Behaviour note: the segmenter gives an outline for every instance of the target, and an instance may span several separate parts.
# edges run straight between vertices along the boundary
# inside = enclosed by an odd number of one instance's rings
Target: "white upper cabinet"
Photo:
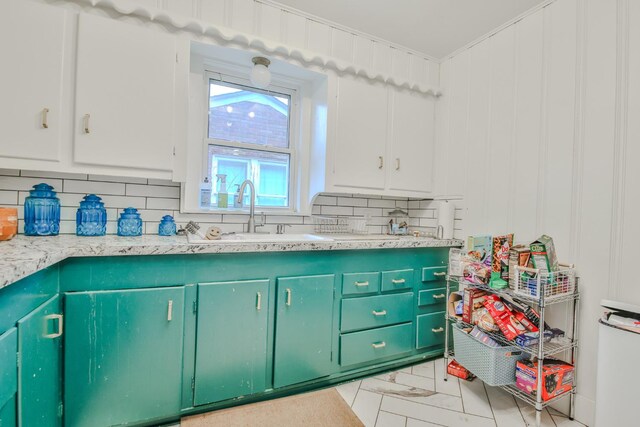
[[[336,115],[336,134],[334,145],[333,184],[338,187],[354,187],[370,189],[384,189],[385,183],[385,159],[388,124],[388,95],[387,88],[383,85],[378,83],[374,84],[366,80],[347,76],[339,78]]]
[[[25,0],[8,0],[3,2],[0,17],[0,51],[2,55],[2,65],[0,69],[0,128],[2,132],[0,139],[0,157],[30,159],[53,161],[59,160],[61,133],[61,123],[64,45],[66,26],[65,10]]]
[[[87,164],[167,171],[172,170],[174,139],[174,83],[176,60],[176,40],[172,35],[130,24],[86,14],[79,14],[76,90],[74,162]]]
[[[391,137],[388,171],[388,188],[392,190],[402,190],[414,192],[428,192],[432,190],[432,182],[434,143],[435,101],[433,97],[405,90],[390,89],[390,95],[392,108],[391,115]]]

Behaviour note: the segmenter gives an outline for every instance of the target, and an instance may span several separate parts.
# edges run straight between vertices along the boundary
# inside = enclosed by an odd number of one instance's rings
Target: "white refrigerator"
[[[640,426],[638,411],[638,400],[637,389],[640,382],[640,371],[638,367],[640,352],[640,322],[633,317],[640,319],[640,307],[625,303],[607,300],[603,300],[601,304],[609,312],[615,313],[615,317],[606,315],[600,319],[599,325],[596,394],[595,427],[624,426]],[[634,323],[638,326],[638,331],[634,332]],[[626,325],[619,320],[626,321]]]

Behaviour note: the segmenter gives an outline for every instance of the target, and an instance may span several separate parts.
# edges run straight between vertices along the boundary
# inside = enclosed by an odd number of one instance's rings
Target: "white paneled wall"
[[[165,180],[68,173],[59,173],[0,169],[0,207],[18,207],[19,233],[23,233],[24,201],[33,185],[43,182],[53,186],[61,202],[61,234],[75,234],[76,228],[75,217],[78,206],[84,195],[91,193],[99,194],[105,203],[108,217],[107,234],[115,234],[117,230],[117,220],[124,207],[136,207],[144,221],[144,234],[157,234],[159,220],[165,215],[172,215],[180,226],[191,220],[207,226],[214,225],[220,226],[225,232],[243,232],[248,219],[248,214],[230,212],[226,213],[186,214],[179,212],[180,200],[180,184]],[[380,196],[324,193],[318,196],[312,208],[313,215],[337,216],[355,216],[368,218],[368,234],[385,234],[389,220],[399,221],[406,220],[411,229],[434,234],[437,223],[437,202],[404,198],[384,198]],[[263,231],[275,232],[276,224],[288,224],[287,233],[313,232],[313,219],[309,216],[268,214]],[[462,229],[462,210],[457,208],[455,222],[456,238]],[[390,217],[388,213],[398,208],[408,212],[409,218]]]
[[[441,63],[441,84],[444,94],[438,102],[437,159],[437,193],[464,198],[463,234],[515,232],[517,241],[528,242],[543,233],[553,236],[561,260],[577,263],[581,277],[582,298],[577,418],[587,424],[592,425],[597,337],[593,332],[601,311],[600,300],[607,297],[640,304],[640,287],[634,267],[637,263],[640,224],[635,217],[640,205],[640,193],[636,184],[640,181],[640,119],[640,2],[632,0],[558,0]]]

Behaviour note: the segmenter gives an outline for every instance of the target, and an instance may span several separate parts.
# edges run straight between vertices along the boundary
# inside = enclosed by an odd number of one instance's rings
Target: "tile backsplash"
[[[190,214],[180,213],[180,184],[164,180],[140,178],[128,178],[113,176],[61,173],[22,170],[0,169],[0,207],[18,207],[19,231],[23,231],[23,209],[24,201],[33,185],[43,182],[53,186],[61,202],[61,234],[75,234],[75,215],[80,201],[86,194],[94,193],[102,197],[107,209],[107,234],[116,234],[117,219],[124,208],[133,207],[138,209],[144,220],[144,234],[157,234],[159,220],[165,215],[173,215],[179,226],[193,220],[206,227],[212,225],[220,226],[224,232],[243,232],[249,214],[235,213],[210,213]],[[388,213],[398,208],[409,212],[409,218],[404,218],[412,230],[433,233],[437,224],[437,201],[352,194],[335,194],[323,193],[318,195],[312,208],[312,215],[343,216],[364,216],[368,218],[367,226],[369,234],[381,234],[386,232],[386,225],[391,218]],[[261,230],[275,232],[276,224],[288,224],[286,233],[313,232],[313,222],[311,216],[268,214]],[[456,207],[455,233],[458,238],[461,230],[462,210]]]

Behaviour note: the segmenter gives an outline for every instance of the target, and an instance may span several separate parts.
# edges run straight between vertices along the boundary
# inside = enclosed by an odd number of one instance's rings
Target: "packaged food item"
[[[558,262],[554,244],[552,238],[546,235],[543,235],[535,241],[530,244],[532,263],[534,267],[542,271],[549,272],[558,270]]]
[[[502,236],[493,237],[493,247],[492,254],[493,252],[492,265],[492,272],[500,273],[500,277],[504,280],[509,280],[509,256],[510,250],[513,245],[513,234],[509,234]]]
[[[491,274],[491,278],[489,283],[489,287],[497,290],[504,289],[508,287],[508,283],[500,277],[500,273],[496,272],[492,272]]]
[[[542,390],[542,399],[546,401],[569,391],[572,389],[574,376],[574,367],[566,362],[552,359],[547,359],[543,361],[542,378],[543,383]],[[535,398],[537,390],[537,370],[539,361],[533,362],[527,360],[523,361],[518,361],[516,365],[516,386],[525,393]]]
[[[486,298],[484,304],[487,309],[497,324],[501,331],[508,340],[513,340],[518,336],[526,332],[526,328],[518,321],[507,307],[496,296],[492,296],[492,298]]]
[[[509,286],[511,289],[515,289],[516,277],[516,273],[515,266],[522,266],[526,267],[530,265],[531,255],[531,251],[529,247],[525,245],[515,245],[510,249],[509,256]]]
[[[449,252],[449,263],[448,272],[449,276],[459,277],[462,276],[462,259],[464,255],[462,249],[458,248],[451,248]]]
[[[475,311],[474,314],[477,318],[477,325],[486,331],[493,332],[498,332],[499,328],[495,321],[490,314],[487,309],[483,307]]]
[[[16,208],[0,208],[0,241],[9,240],[14,237],[17,233],[18,227],[18,214]]]
[[[528,332],[517,337],[514,340],[517,345],[524,346],[532,346],[538,344],[539,340],[539,332]],[[544,331],[543,338],[545,343],[546,342],[550,341],[552,337],[552,333],[549,331]]]
[[[450,361],[447,367],[448,374],[452,375],[465,380],[472,381],[475,377],[475,375],[454,360]]]
[[[472,284],[482,284],[486,285],[490,281],[491,272],[490,268],[483,264],[478,262],[467,262],[463,261],[463,277],[465,282]]]
[[[464,301],[462,317],[462,320],[467,323],[473,324],[477,324],[477,314],[473,314],[478,310],[484,307],[484,302],[487,292],[474,288],[468,288],[464,290],[463,302]]]
[[[524,312],[524,313],[528,320],[530,320],[533,324],[538,325],[539,325],[540,321],[539,315],[537,311],[533,308],[529,306],[527,306],[525,311]],[[549,325],[545,322],[544,325],[545,330],[546,330],[550,329]]]
[[[545,337],[547,333],[549,333],[551,339],[564,337],[565,336],[565,332],[562,330],[558,328],[552,328],[545,331]]]
[[[449,295],[448,306],[448,312],[449,316],[461,318],[463,311],[464,304],[463,301],[463,291],[456,291],[458,292],[453,292]],[[460,311],[458,314],[458,305],[460,305]]]
[[[487,334],[481,330],[476,326],[472,330],[469,334],[477,339],[486,345],[493,348],[501,347],[502,346]]]
[[[467,243],[468,256],[490,268],[492,260],[492,237],[488,235],[481,236],[469,236]]]
[[[513,313],[515,314],[514,315],[519,322],[530,332],[538,332],[539,328],[525,316],[522,312],[517,311]]]

